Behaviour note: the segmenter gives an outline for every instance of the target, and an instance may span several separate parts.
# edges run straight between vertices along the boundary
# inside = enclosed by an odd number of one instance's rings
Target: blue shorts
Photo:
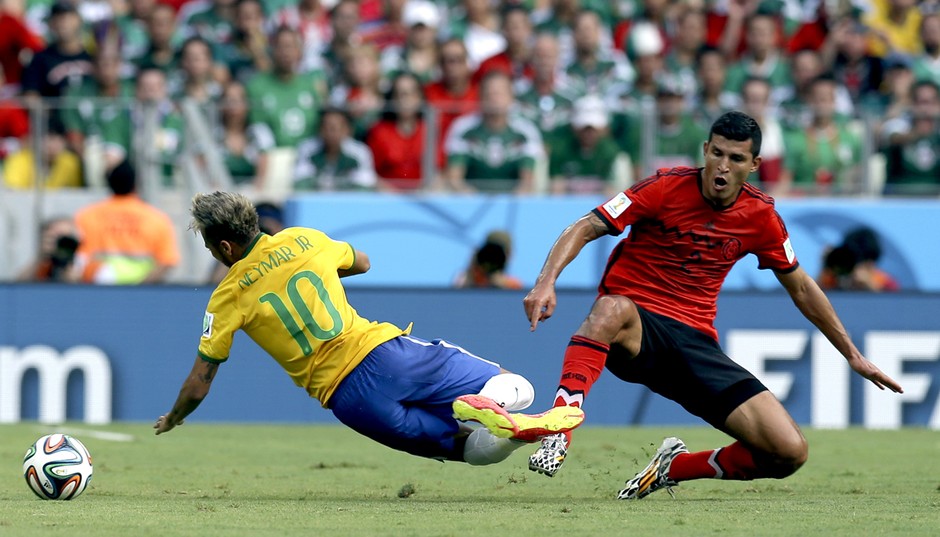
[[[452,460],[463,460],[462,446],[454,443],[460,426],[453,416],[452,403],[458,396],[478,393],[487,381],[501,371],[499,365],[476,356],[453,344],[440,340],[427,341],[409,336],[401,336],[377,346],[340,384],[328,402],[328,406],[342,423],[362,434],[394,449],[425,457]]]

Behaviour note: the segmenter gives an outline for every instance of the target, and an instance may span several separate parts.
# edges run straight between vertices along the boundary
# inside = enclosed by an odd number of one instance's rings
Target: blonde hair
[[[190,211],[192,218],[190,229],[200,232],[206,240],[214,244],[219,244],[223,239],[243,246],[246,245],[260,233],[258,214],[252,202],[242,194],[216,191],[210,194],[204,193],[197,194],[193,197]]]

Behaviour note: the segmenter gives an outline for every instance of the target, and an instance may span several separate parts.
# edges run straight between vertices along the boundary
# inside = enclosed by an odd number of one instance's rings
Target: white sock
[[[500,438],[493,435],[485,427],[480,427],[472,432],[467,439],[464,450],[464,460],[471,465],[488,465],[503,461],[514,451],[527,443],[510,439]]]
[[[535,399],[534,388],[529,381],[520,375],[512,373],[496,374],[486,382],[479,394],[495,401],[508,411],[519,411],[529,407]]]

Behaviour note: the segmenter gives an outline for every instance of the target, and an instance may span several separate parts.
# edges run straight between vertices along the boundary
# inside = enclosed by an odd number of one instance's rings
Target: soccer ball
[[[92,459],[86,447],[77,438],[57,433],[41,437],[30,446],[25,456],[23,466],[24,476],[30,488],[39,498],[47,500],[69,500],[78,496],[85,490],[93,474]]]

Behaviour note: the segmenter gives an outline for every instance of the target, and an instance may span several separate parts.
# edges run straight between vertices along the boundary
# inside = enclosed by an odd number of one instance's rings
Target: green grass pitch
[[[0,536],[77,535],[98,537],[139,535],[352,536],[525,536],[570,535],[735,536],[940,535],[940,432],[921,429],[893,431],[804,431],[810,443],[810,462],[790,479],[737,482],[703,480],[681,484],[674,500],[664,490],[636,503],[613,499],[624,481],[644,466],[664,436],[679,435],[693,451],[725,445],[727,437],[708,428],[585,428],[578,431],[565,468],[551,480],[526,470],[527,446],[499,465],[477,467],[422,459],[392,451],[339,426],[210,425],[194,422],[155,438],[148,424],[128,423],[96,428],[76,424],[57,428],[34,424],[0,425]],[[94,456],[94,481],[81,497],[69,502],[40,501],[29,491],[20,469],[27,446],[42,434],[63,429],[83,441]],[[129,436],[123,441],[102,438],[101,431]]]

